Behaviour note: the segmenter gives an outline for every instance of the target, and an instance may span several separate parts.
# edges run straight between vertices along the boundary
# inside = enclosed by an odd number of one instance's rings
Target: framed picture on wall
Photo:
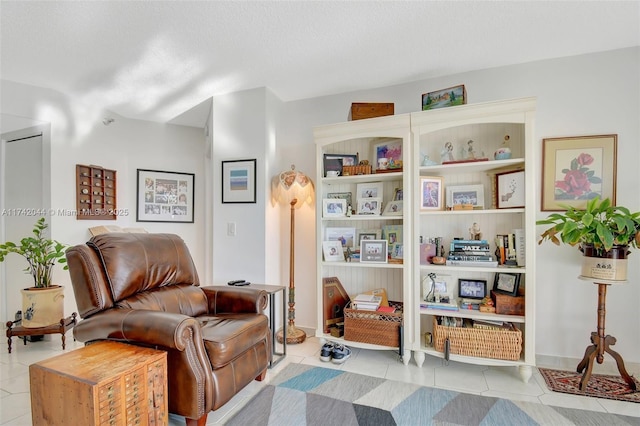
[[[171,222],[194,223],[194,174],[177,172],[137,169],[137,188],[136,207],[137,213],[136,222]]]
[[[256,203],[256,159],[250,159],[246,160],[240,160],[222,161],[222,203]]]

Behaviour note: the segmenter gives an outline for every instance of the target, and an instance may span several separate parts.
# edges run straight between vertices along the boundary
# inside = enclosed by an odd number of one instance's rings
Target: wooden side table
[[[607,286],[615,284],[623,284],[628,281],[617,281],[599,280],[595,281],[591,278],[580,276],[579,279],[592,282],[598,286],[597,332],[592,332],[590,338],[592,345],[587,347],[583,358],[576,368],[578,373],[584,372],[580,382],[580,388],[582,391],[586,390],[588,382],[591,376],[594,363],[594,359],[601,365],[604,359],[604,353],[606,352],[614,358],[621,376],[632,390],[636,390],[636,384],[634,380],[626,371],[623,360],[620,354],[610,348],[617,342],[616,338],[610,335],[605,335],[606,299]]]
[[[75,312],[69,317],[61,319],[59,323],[43,327],[29,328],[22,326],[13,327],[16,322],[9,321],[6,323],[7,329],[6,334],[8,341],[8,352],[11,353],[12,341],[12,336],[23,336],[24,344],[25,346],[27,342],[26,336],[60,333],[62,336],[62,349],[66,349],[66,332],[77,324],[77,320],[76,319],[77,315]]]
[[[29,365],[32,419],[34,426],[81,425],[85,426],[102,425],[168,425],[167,352],[111,341],[102,341]]]

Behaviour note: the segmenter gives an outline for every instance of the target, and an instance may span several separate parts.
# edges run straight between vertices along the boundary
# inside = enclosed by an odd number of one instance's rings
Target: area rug
[[[623,380],[621,376],[592,374],[585,391],[580,390],[580,381],[583,374],[572,371],[566,371],[538,368],[548,387],[552,391],[593,397],[631,402],[640,403],[640,382],[635,377],[636,387],[636,391],[631,390],[627,383]]]
[[[640,418],[590,411],[548,406],[541,404],[474,395],[439,389],[303,364],[290,364],[231,418],[225,424],[231,426],[297,426],[370,425],[380,426],[405,425],[409,426],[428,425],[509,426],[523,425],[640,425]]]

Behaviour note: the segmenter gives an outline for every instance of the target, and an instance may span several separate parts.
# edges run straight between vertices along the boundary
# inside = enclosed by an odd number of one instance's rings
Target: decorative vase
[[[627,256],[630,252],[627,245],[614,245],[611,250],[607,251],[595,248],[593,245],[588,244],[579,247],[583,254],[583,260],[581,272],[581,276],[595,279],[601,279],[613,281],[625,281],[627,278]]]
[[[21,290],[22,296],[22,321],[21,325],[27,328],[39,328],[59,323],[64,317],[64,286],[55,285],[45,288],[40,288],[32,287]]]

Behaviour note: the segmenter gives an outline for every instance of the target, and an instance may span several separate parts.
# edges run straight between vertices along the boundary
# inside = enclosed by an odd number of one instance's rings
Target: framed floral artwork
[[[563,211],[567,209],[563,206],[569,206],[579,209],[584,209],[588,200],[598,197],[602,199],[609,198],[614,206],[616,202],[616,186],[617,134],[603,135],[551,138],[543,139],[542,190],[541,211]]]

